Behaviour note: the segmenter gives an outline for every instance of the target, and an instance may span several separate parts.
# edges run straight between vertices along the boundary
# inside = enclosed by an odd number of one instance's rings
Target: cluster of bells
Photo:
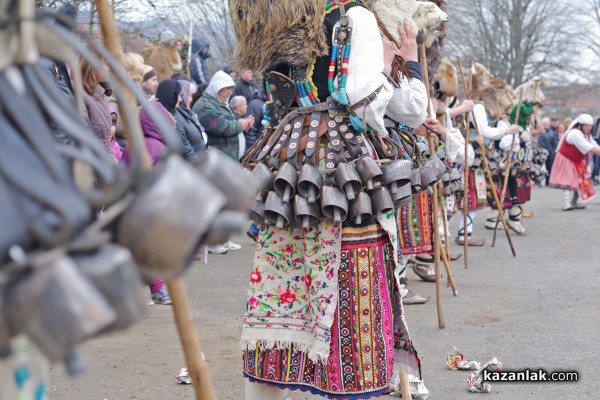
[[[356,224],[360,224],[372,216],[379,218],[384,214],[411,202],[413,194],[428,190],[445,176],[453,183],[452,188],[456,189],[457,173],[448,173],[443,149],[430,156],[428,147],[420,143],[419,149],[424,161],[418,163],[413,160],[402,159],[386,160],[380,163],[369,157],[360,158],[351,163],[342,162],[338,164],[334,172],[324,173],[314,166],[309,164],[302,165],[299,171],[289,162],[283,163],[275,174],[266,164],[258,163],[251,172],[258,186],[258,195],[251,208],[251,218],[259,224],[275,225],[279,228],[309,228],[315,226],[324,218],[336,224],[349,218]]]
[[[143,315],[146,305],[147,289],[144,284],[158,278],[170,279],[183,273],[202,244],[211,245],[226,242],[231,234],[240,230],[246,223],[249,207],[256,193],[249,181],[247,173],[227,156],[216,151],[209,151],[194,166],[175,155],[170,155],[152,170],[135,192],[133,201],[112,224],[100,234],[81,233],[68,245],[66,251],[56,256],[51,255],[52,251],[27,261],[23,268],[0,287],[0,357],[8,355],[10,338],[18,334],[26,334],[51,362],[64,361],[68,372],[74,375],[83,372],[85,365],[76,347],[88,338],[129,327]]]
[[[511,167],[511,174],[526,173],[530,179],[537,181],[541,178],[546,176],[548,173],[545,163],[550,153],[546,149],[536,146],[528,154],[528,158],[525,160],[520,160],[517,162],[513,162],[513,167]],[[494,174],[501,174],[505,170],[507,161],[506,153],[495,149],[487,153],[489,167],[491,172]]]

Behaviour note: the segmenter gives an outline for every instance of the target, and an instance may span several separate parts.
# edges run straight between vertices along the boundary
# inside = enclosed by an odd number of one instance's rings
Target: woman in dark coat
[[[156,93],[157,101],[161,103],[168,112],[174,117],[176,124],[176,130],[183,146],[181,154],[184,159],[188,161],[197,159],[197,153],[190,142],[189,138],[191,135],[193,143],[197,144],[197,137],[202,135],[193,127],[197,132],[192,131],[192,127],[184,116],[177,111],[182,101],[181,100],[182,87],[179,81],[171,80],[164,80],[159,85]]]
[[[199,122],[195,113],[191,109],[191,103],[193,95],[195,91],[195,85],[188,81],[184,80],[179,80],[177,81],[181,86],[181,101],[175,112],[175,118],[177,123],[178,129],[183,131],[196,154],[199,154],[204,151],[206,147],[205,144],[204,129]]]

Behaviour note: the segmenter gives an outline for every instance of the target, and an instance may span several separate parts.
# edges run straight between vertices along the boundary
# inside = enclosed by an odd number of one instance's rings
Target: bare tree
[[[579,73],[581,65],[574,61],[580,48],[583,31],[578,18],[573,18],[573,7],[564,0],[472,0],[452,2],[448,7],[450,19],[446,50],[449,54],[458,55],[467,60],[472,59],[487,66],[492,74],[502,77],[515,87],[537,75],[549,77],[567,73]],[[600,0],[585,0],[599,2]]]

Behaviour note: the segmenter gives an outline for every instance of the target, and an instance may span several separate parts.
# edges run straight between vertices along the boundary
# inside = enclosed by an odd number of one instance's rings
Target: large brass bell
[[[202,238],[228,200],[214,185],[191,165],[182,160],[179,156],[172,155],[150,172],[150,176],[133,203],[124,213],[117,228],[117,242],[130,249],[140,268],[145,279],[163,278],[168,279],[178,276],[189,263],[196,251]]]
[[[371,201],[373,211],[376,215],[377,219],[381,218],[383,213],[386,213],[394,210],[394,203],[392,199],[391,195],[388,189],[384,186],[380,186],[373,189],[369,194]]]
[[[277,176],[275,178],[273,188],[278,195],[280,196],[283,203],[288,203],[295,194],[295,190],[298,180],[298,174],[295,168],[289,162],[285,162],[279,169]]]
[[[300,195],[296,195],[293,202],[294,204],[294,213],[296,221],[301,224],[302,228],[307,228],[315,226],[319,223],[320,214],[319,205],[317,202],[309,203],[309,201]]]
[[[350,204],[350,218],[352,218],[355,224],[361,224],[365,220],[369,218],[372,214],[372,207],[371,200],[368,194],[364,192],[360,192],[356,197]]]
[[[356,163],[356,169],[362,181],[365,186],[366,190],[372,190],[376,184],[380,183],[382,179],[383,174],[381,168],[373,158],[369,157],[361,157]]]
[[[141,280],[137,266],[129,250],[116,244],[107,243],[94,252],[77,254],[73,256],[80,270],[93,284],[113,308],[117,316],[115,321],[108,329],[124,329],[130,326],[142,316],[147,308],[145,294],[147,290]]]
[[[389,186],[390,193],[393,197],[397,192],[398,188],[406,184],[410,184],[412,164],[412,162],[408,160],[392,160],[382,166],[383,177],[382,182],[383,185]]]
[[[25,333],[51,362],[65,361],[70,372],[80,372],[80,365],[75,354],[75,347],[86,339],[96,335],[115,322],[117,316],[105,299],[91,283],[78,270],[77,266],[72,259],[66,256],[62,256],[40,265],[15,282],[7,289],[5,315],[12,333]]]
[[[258,193],[256,199],[261,202],[264,202],[266,196],[270,190],[272,190],[274,180],[274,176],[272,172],[266,165],[262,163],[258,163],[252,171],[252,175],[257,186]]]
[[[322,188],[321,201],[321,207],[323,215],[328,219],[336,223],[342,222],[346,217],[348,209],[348,202],[345,194],[339,189],[333,186],[325,186]]]
[[[323,176],[322,175],[317,168],[309,164],[304,164],[301,169],[298,179],[298,193],[309,201],[307,202],[313,205],[320,196],[320,192],[324,182]]]
[[[356,169],[352,165],[345,163],[339,163],[336,168],[335,177],[337,183],[340,189],[345,193],[348,200],[354,200],[355,196],[361,191],[362,185],[361,179]]]
[[[231,210],[247,212],[256,196],[256,184],[251,174],[240,167],[239,163],[235,162],[232,158],[220,151],[215,149],[204,152],[200,158],[196,163],[200,172],[217,188],[225,195],[226,201],[225,209]]]
[[[284,202],[280,196],[276,192],[272,191],[268,193],[265,203],[265,217],[273,223],[280,229],[290,225],[293,215],[293,207],[291,202]]]

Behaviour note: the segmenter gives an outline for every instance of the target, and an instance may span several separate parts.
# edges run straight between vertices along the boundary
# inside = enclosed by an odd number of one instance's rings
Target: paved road
[[[600,276],[598,241],[600,230],[600,199],[591,200],[587,210],[566,212],[559,211],[562,198],[559,190],[536,188],[528,209],[535,212],[535,217],[524,221],[529,235],[514,238],[518,258],[512,258],[505,238],[501,235],[495,248],[490,248],[491,232],[483,229],[484,213],[479,213],[475,233],[487,236],[488,246],[470,250],[470,268],[465,270],[461,261],[454,263],[453,267],[459,289],[459,297],[452,297],[450,289],[444,288],[443,306],[446,328],[441,331],[437,324],[434,284],[421,282],[411,271],[409,285],[419,293],[433,299],[426,305],[406,306],[406,316],[413,339],[421,357],[424,377],[432,399],[465,399],[481,397],[497,400],[546,399],[600,399],[600,354],[597,343],[600,338],[600,298],[597,288]],[[194,399],[192,386],[175,385],[173,378],[183,360],[174,326],[170,306],[150,306],[143,320],[127,332],[95,339],[83,346],[89,365],[87,375],[74,380],[66,377],[63,367],[55,367],[51,372],[50,399],[55,400]],[[236,240],[245,246],[241,251],[222,256],[211,256],[208,265],[198,263],[192,266],[185,277],[194,314],[219,398],[241,400],[243,396],[238,342],[247,281],[253,252],[251,240],[241,235]],[[539,368],[550,370],[577,370],[581,376],[578,383],[517,384],[513,383],[494,384],[492,394],[470,394],[465,387],[469,372],[448,370],[445,364],[447,355],[455,345],[469,359],[485,362],[496,356],[506,369]],[[289,396],[304,400],[318,397],[298,394]],[[461,250],[452,242],[453,252]],[[450,225],[454,229],[457,222],[455,218]]]

